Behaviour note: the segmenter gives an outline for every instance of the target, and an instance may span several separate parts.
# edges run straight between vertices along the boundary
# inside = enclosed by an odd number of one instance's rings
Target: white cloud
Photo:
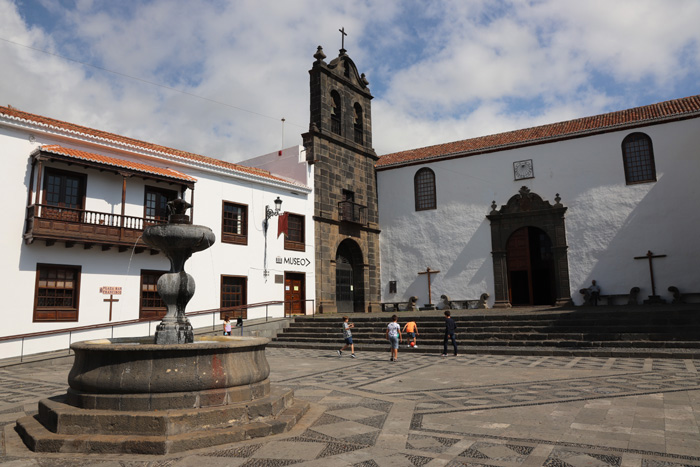
[[[293,2],[212,0],[208,1],[163,0],[104,3],[82,0],[72,3],[41,0],[49,15],[42,26],[26,24],[28,6],[18,0],[0,0],[0,38],[53,52],[210,99],[206,100],[104,72],[0,40],[0,56],[4,71],[0,86],[0,101],[28,111],[219,158],[238,160],[276,150],[282,144],[282,117],[286,118],[285,145],[299,144],[308,124],[309,100],[308,73],[317,45],[322,44],[330,61],[340,47],[340,26],[347,30],[346,47],[361,72],[367,73],[373,93],[374,146],[379,154],[593,114],[696,93],[700,77],[700,32],[694,23],[700,15],[700,1],[626,0],[615,1],[519,0],[493,2],[368,0],[354,2],[299,0]]]

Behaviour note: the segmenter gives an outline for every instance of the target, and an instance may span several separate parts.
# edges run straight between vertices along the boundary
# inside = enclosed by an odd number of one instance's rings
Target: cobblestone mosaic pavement
[[[389,362],[389,353],[358,353],[358,358],[340,357],[325,350],[267,349],[274,385],[294,388],[296,397],[312,402],[312,409],[292,431],[282,435],[167,456],[36,454],[26,450],[14,431],[14,421],[22,415],[35,413],[38,399],[65,392],[69,362],[0,369],[0,421],[4,425],[0,463],[12,466],[247,466],[496,466],[620,466],[700,466],[700,361],[665,359],[472,355],[445,358],[401,349],[398,362]]]

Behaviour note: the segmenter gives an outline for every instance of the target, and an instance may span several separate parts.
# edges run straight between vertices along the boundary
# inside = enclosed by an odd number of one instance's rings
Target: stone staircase
[[[541,308],[501,310],[452,310],[452,316],[458,324],[457,334],[460,353],[476,353],[534,355],[647,357],[700,358],[700,305],[688,305],[579,307],[572,309]],[[318,315],[314,317],[298,317],[291,325],[273,339],[268,347],[282,347],[336,350],[343,345],[341,316],[337,315]],[[388,351],[388,343],[383,336],[392,313],[352,314],[349,320],[354,323],[353,336],[356,351]],[[410,352],[441,353],[444,331],[444,318],[441,311],[423,312],[398,312],[400,325],[415,319],[419,329],[418,346]],[[407,339],[401,347],[406,348]]]

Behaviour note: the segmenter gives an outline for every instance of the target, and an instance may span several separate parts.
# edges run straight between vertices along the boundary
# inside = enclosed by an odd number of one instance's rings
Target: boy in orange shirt
[[[418,336],[417,325],[415,321],[409,321],[404,327],[402,332],[406,332],[408,334],[409,340],[412,339],[412,348],[417,348],[416,339],[417,334]],[[411,347],[411,343],[409,343],[407,347]]]

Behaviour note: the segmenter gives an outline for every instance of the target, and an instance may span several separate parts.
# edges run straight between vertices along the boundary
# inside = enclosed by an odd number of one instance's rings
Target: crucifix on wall
[[[432,274],[436,274],[440,272],[439,270],[431,270],[430,267],[427,267],[426,271],[422,271],[417,273],[420,275],[427,274],[428,282],[428,291],[429,299],[428,304],[432,306],[431,287],[431,276]]]
[[[665,300],[661,299],[658,295],[656,295],[654,275],[652,259],[657,258],[662,258],[667,256],[665,255],[655,255],[649,250],[646,255],[633,258],[635,259],[648,259],[651,282],[652,293],[647,300],[644,301],[644,303],[665,303]]]

